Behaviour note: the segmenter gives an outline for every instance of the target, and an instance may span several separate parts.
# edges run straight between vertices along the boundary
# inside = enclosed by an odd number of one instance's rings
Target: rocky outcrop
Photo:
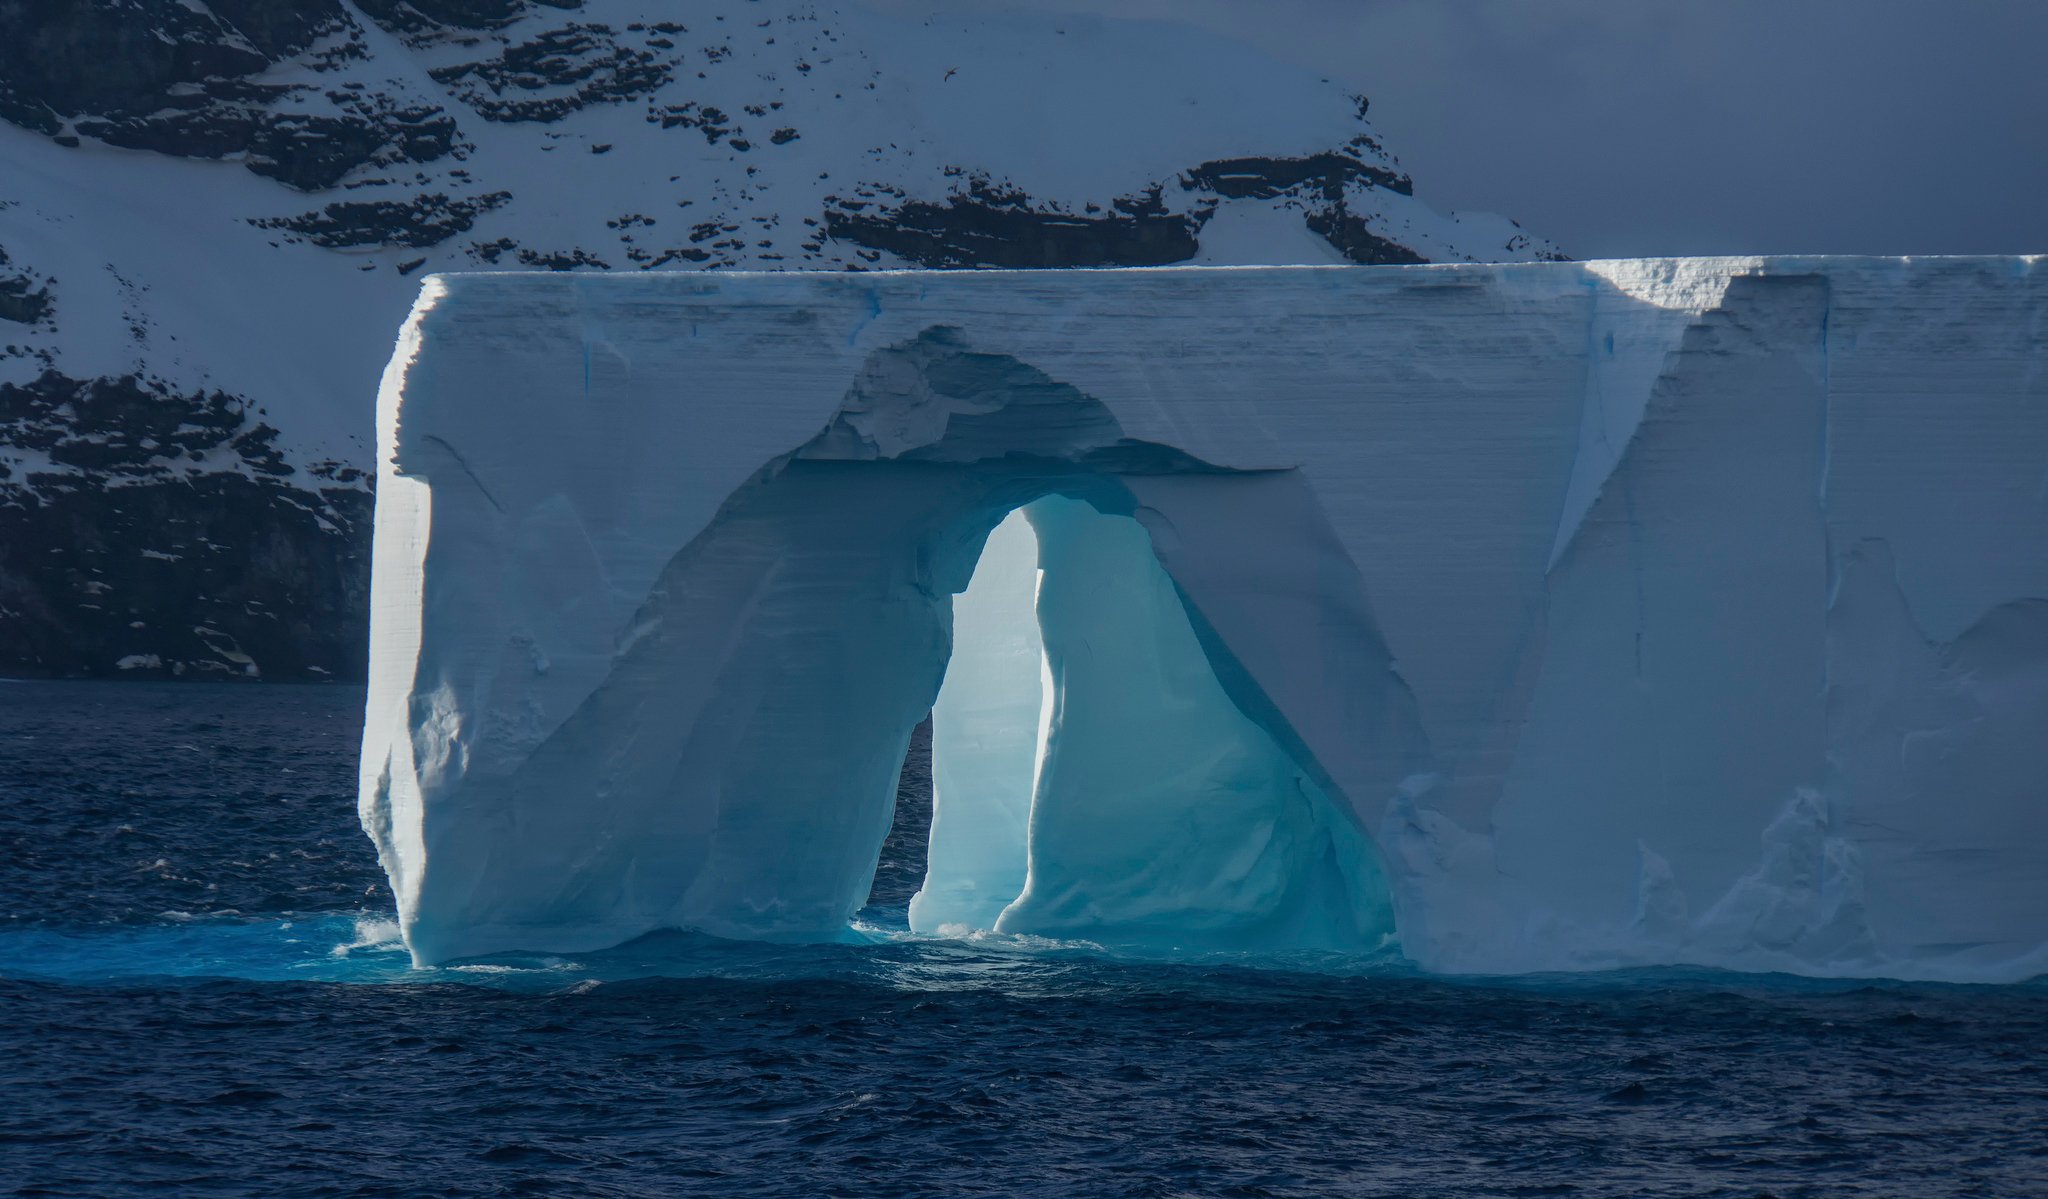
[[[658,51],[621,42],[608,25],[569,24],[507,48],[496,58],[436,69],[431,75],[488,120],[503,122],[550,122],[593,103],[621,103],[649,93],[672,79],[672,68]],[[554,93],[538,100],[520,98],[546,89]]]
[[[438,35],[496,29],[511,23],[532,7],[524,0],[356,0],[356,6],[386,31],[401,36],[414,45],[431,44]],[[554,0],[546,6],[561,9],[581,8],[582,0]]]
[[[54,489],[0,503],[0,661],[12,675],[306,680],[359,679],[366,652],[369,494],[343,487],[314,491],[228,473],[214,473],[170,483]]]
[[[1091,205],[1080,214],[981,179],[943,202],[907,200],[889,207],[866,200],[833,200],[825,215],[825,234],[929,268],[1052,268],[1167,265],[1186,261],[1198,254],[1201,214],[1170,212],[1162,202],[1159,184],[1139,195],[1114,199],[1107,210]]]
[[[249,169],[304,191],[331,187],[357,166],[432,161],[456,149],[456,124],[439,106],[406,103],[347,84],[337,88],[271,81],[283,66],[298,74],[337,75],[348,63],[369,58],[361,27],[340,0],[219,0],[204,7],[175,0],[0,6],[0,117],[74,146],[80,138],[183,157],[241,159]]]
[[[9,447],[8,461],[0,460],[0,659],[15,674],[101,674],[139,677],[348,678],[358,673],[364,648],[370,499],[357,468],[331,463],[310,479],[281,458],[277,431],[240,401],[221,393],[185,394],[141,378],[74,379],[48,371],[27,385],[0,384],[0,441]]]
[[[453,199],[439,192],[401,200],[343,201],[327,204],[323,209],[291,217],[251,219],[250,224],[260,228],[286,231],[315,245],[330,248],[377,246],[429,247],[470,229],[479,215],[509,201],[511,193],[497,192],[469,199]]]
[[[352,170],[365,165],[394,166],[404,163],[428,163],[455,152],[459,146],[457,124],[437,105],[402,106],[383,97],[360,97],[345,93],[329,93],[328,98],[342,110],[336,115],[301,113],[269,113],[254,127],[245,148],[247,169],[306,192],[332,188]]]
[[[28,326],[41,324],[53,316],[54,302],[50,281],[28,268],[13,266],[4,248],[0,248],[0,319]]]

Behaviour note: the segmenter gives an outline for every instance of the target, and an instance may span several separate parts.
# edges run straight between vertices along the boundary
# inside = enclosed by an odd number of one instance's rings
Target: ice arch
[[[1046,599],[1064,615],[1045,627],[1055,675],[1089,678],[1053,716],[1042,790],[1033,806],[1031,871],[995,923],[1006,930],[1077,934],[1127,944],[1285,949],[1375,947],[1391,930],[1391,908],[1368,832],[1369,820],[1423,750],[1406,693],[1327,521],[1291,470],[1222,470],[1165,446],[1129,438],[1102,403],[1010,356],[974,351],[953,329],[935,327],[872,356],[823,430],[757,471],[658,573],[596,684],[557,725],[517,743],[515,721],[471,742],[462,771],[418,769],[422,789],[443,785],[421,814],[416,867],[393,831],[383,843],[414,955],[428,961],[511,948],[590,949],[670,926],[739,938],[800,940],[838,937],[865,896],[892,813],[895,774],[913,728],[933,706],[952,651],[952,597],[966,588],[989,533],[1011,512],[1030,505],[1050,555]],[[1126,664],[1154,669],[1142,695],[1085,664],[1088,637],[1173,637],[1171,647]],[[1203,553],[1204,567],[1173,574],[1189,544],[1252,536],[1287,547],[1280,555]],[[403,779],[377,783],[373,814],[406,799]],[[1323,676],[1302,661],[1345,667],[1365,660],[1370,668]],[[1090,605],[1091,587],[1119,585]]]

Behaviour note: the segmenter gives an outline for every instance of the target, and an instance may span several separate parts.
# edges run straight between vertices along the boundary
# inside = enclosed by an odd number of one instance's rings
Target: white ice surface
[[[1403,951],[1433,970],[1516,971],[1674,962],[1825,973],[2003,980],[2041,972],[2048,949],[2048,274],[2026,258],[1708,260],[1430,267],[626,277],[450,276],[428,282],[385,386],[365,816],[394,880],[407,940],[422,961],[505,948],[587,948],[673,924],[744,936],[833,937],[861,898],[886,824],[894,754],[941,688],[953,611],[989,531],[1014,507],[1059,492],[1140,522],[1231,705],[1303,771],[1385,873]]]

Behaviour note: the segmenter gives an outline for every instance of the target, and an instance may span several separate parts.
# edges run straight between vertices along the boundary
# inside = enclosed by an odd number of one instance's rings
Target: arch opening
[[[1008,357],[976,353],[938,329],[877,355],[825,430],[750,477],[662,568],[615,643],[581,647],[606,665],[597,684],[552,729],[504,719],[475,739],[460,803],[434,804],[420,823],[429,858],[407,940],[423,961],[537,945],[591,949],[666,927],[737,939],[803,941],[842,937],[874,886],[903,762],[918,724],[988,645],[984,629],[956,637],[956,603],[982,565],[1009,562],[1021,545],[1029,596],[1012,589],[1007,628],[1038,633],[1028,699],[995,726],[1010,730],[981,767],[941,721],[940,809],[915,924],[1056,936],[1140,949],[1373,951],[1393,932],[1377,851],[1368,837],[1418,745],[1411,701],[1373,622],[1356,570],[1298,471],[1218,468],[1172,446],[1128,437],[1099,402]],[[972,814],[983,784],[1007,786],[1011,833],[989,836]],[[482,677],[492,710],[519,716],[521,675]]]
[[[1353,817],[1267,728],[1240,709],[1220,676],[1180,590],[1156,556],[1150,531],[1134,516],[1054,491],[1015,509],[992,531],[968,585],[954,600],[952,653],[933,713],[933,810],[925,882],[908,909],[912,930],[948,936],[984,931],[1088,940],[1121,947],[1178,951],[1311,950],[1367,953],[1393,937],[1393,912],[1376,851]]]

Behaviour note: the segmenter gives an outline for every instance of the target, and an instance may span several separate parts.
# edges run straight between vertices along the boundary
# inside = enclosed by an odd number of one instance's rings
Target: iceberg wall
[[[385,380],[363,805],[416,959],[605,946],[663,926],[780,940],[838,937],[868,888],[909,730],[936,701],[932,871],[911,920],[1174,949],[1368,949],[1388,932],[1426,969],[1517,972],[1671,962],[1808,972],[2002,980],[2048,970],[2048,277],[2025,258],[1660,260],[1578,264],[806,275],[440,276],[427,280]]]

